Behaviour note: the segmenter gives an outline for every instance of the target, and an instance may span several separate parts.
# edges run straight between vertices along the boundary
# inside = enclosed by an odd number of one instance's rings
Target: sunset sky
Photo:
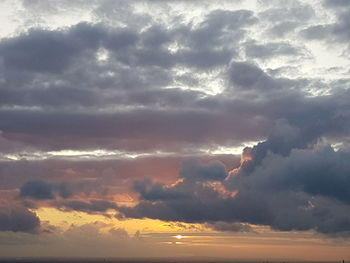
[[[164,0],[135,1],[109,0],[0,0],[0,259],[9,257],[152,258],[196,258],[265,260],[350,260],[350,0],[234,0],[230,1]]]

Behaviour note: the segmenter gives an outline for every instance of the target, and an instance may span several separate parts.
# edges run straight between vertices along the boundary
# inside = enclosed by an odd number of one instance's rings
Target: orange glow
[[[172,188],[170,187],[174,187],[180,183],[182,183],[184,180],[184,178],[180,178],[178,179],[173,183],[168,185],[167,187]]]
[[[221,182],[208,182],[204,185],[212,188],[217,192],[223,197],[226,198],[235,197],[237,195],[237,191],[229,191],[223,186]]]
[[[251,148],[247,147],[243,150],[243,153],[241,154],[240,163],[240,167],[236,168],[233,169],[229,171],[229,174],[232,175],[236,174],[240,169],[241,166],[246,162],[252,160],[251,152]]]
[[[249,155],[242,155],[241,158],[240,163],[243,164],[245,162],[252,160],[252,157]]]

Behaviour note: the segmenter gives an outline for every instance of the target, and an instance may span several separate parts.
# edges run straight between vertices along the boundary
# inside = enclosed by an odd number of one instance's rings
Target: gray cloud
[[[249,232],[253,231],[251,227],[247,224],[237,223],[219,222],[221,221],[207,224],[207,226],[214,229],[214,230],[226,232]]]
[[[259,58],[263,59],[281,56],[299,56],[302,54],[301,49],[294,46],[288,43],[282,42],[274,42],[272,43],[267,43],[263,45],[254,43],[247,43],[246,46],[246,55],[251,58]]]
[[[277,21],[277,22],[284,21],[296,21],[300,23],[305,22],[312,18],[314,16],[315,12],[311,6],[307,4],[304,4],[299,1],[289,1],[289,3],[285,3],[285,7],[279,7],[279,6],[271,8],[268,9],[260,13],[259,12],[259,17],[268,20],[273,24]]]
[[[103,200],[91,200],[87,201],[75,200],[68,200],[70,201],[57,202],[53,205],[55,206],[66,211],[73,211],[71,210],[78,211],[82,211],[88,213],[100,213],[105,212],[110,209],[116,209],[117,207],[115,203],[109,201]]]
[[[231,82],[239,87],[243,89],[258,89],[265,90],[272,89],[276,88],[277,83],[257,66],[251,63],[241,62],[235,62],[231,64],[229,72],[229,77]]]
[[[30,181],[23,185],[20,190],[20,196],[24,198],[31,198],[40,200],[41,199],[45,200],[46,199],[51,199],[55,198],[53,193],[54,187],[50,184],[43,181]]]
[[[341,1],[324,1],[325,7],[333,9],[335,17],[335,22],[326,24],[312,25],[301,31],[301,35],[306,39],[321,40],[327,41],[331,44],[340,45],[344,44],[347,45],[350,37],[349,30],[350,21],[349,17],[350,9],[350,5],[345,1],[339,0]]]
[[[300,33],[304,38],[312,40],[320,40],[325,39],[330,35],[332,31],[332,27],[329,25],[314,25],[316,26],[311,26],[301,31]]]
[[[185,165],[178,177],[184,179],[171,187],[156,183],[149,182],[140,184],[134,189],[140,194],[141,200],[139,204],[132,208],[119,206],[119,210],[127,216],[139,218],[146,217],[172,221],[199,222],[206,222],[210,224],[220,221],[231,223],[245,223],[267,225],[275,229],[287,231],[296,230],[314,230],[322,233],[346,235],[350,230],[350,219],[345,211],[349,211],[349,179],[348,175],[350,168],[344,162],[348,157],[348,153],[319,146],[318,142],[321,136],[337,132],[341,134],[344,130],[348,130],[347,121],[341,121],[346,116],[338,114],[341,107],[336,106],[336,113],[327,107],[327,114],[322,113],[323,106],[317,101],[311,101],[314,105],[307,110],[300,109],[303,114],[314,112],[311,108],[315,106],[320,107],[317,111],[324,116],[318,121],[310,121],[305,114],[303,119],[298,116],[298,111],[287,115],[290,121],[284,120],[278,121],[266,140],[244,151],[244,157],[240,168],[236,170],[226,177],[224,172],[218,173],[216,169],[211,169],[212,165],[206,166],[196,165],[190,169]],[[333,98],[328,103],[334,103]],[[330,128],[329,123],[334,123]],[[220,171],[226,171],[223,167]]]
[[[173,150],[175,146],[180,148],[189,143],[195,145],[226,144],[234,144],[241,141],[262,139],[262,134],[267,134],[269,127],[274,120],[276,112],[284,112],[284,108],[278,109],[267,101],[254,101],[243,96],[228,94],[212,96],[200,91],[204,82],[196,75],[212,69],[223,71],[233,58],[238,58],[248,29],[259,22],[252,11],[245,10],[231,11],[217,10],[208,13],[198,24],[183,23],[167,26],[153,22],[142,30],[131,26],[123,28],[106,24],[93,24],[83,23],[59,30],[36,29],[24,34],[1,41],[3,52],[6,82],[0,89],[1,103],[6,107],[0,111],[3,121],[0,125],[4,137],[8,140],[20,141],[42,149],[83,149],[100,147],[145,150],[156,149]],[[304,81],[272,78],[257,66],[243,62],[232,62],[230,68],[231,82],[245,90],[279,90],[304,85]],[[74,51],[74,57],[69,53],[60,57],[63,66],[48,66],[43,70],[34,65],[27,64],[35,62],[34,56],[45,56],[41,63],[55,63],[56,53],[35,45],[46,35],[56,41],[47,48],[60,50],[67,45]],[[17,68],[8,54],[17,54],[16,50],[26,48],[29,42],[36,47],[34,52],[26,63],[20,63],[22,68]],[[186,74],[194,81],[186,81],[180,76],[175,76],[173,71],[176,66],[184,67],[195,74]],[[289,49],[272,46],[272,50],[265,46],[262,58],[277,53],[286,54]],[[279,96],[281,108],[284,102],[292,97],[298,104],[300,93],[289,91]],[[102,48],[109,54],[105,62],[96,61],[96,54]],[[183,90],[172,85],[181,86],[189,83],[194,90]],[[177,50],[171,52],[168,48],[170,44],[177,44]],[[274,113],[269,112],[269,107],[275,107]],[[50,69],[53,74],[46,74],[46,69]],[[256,47],[262,46],[256,42]]]
[[[0,128],[7,139],[18,140],[41,147],[45,145],[52,149],[77,148],[94,147],[98,145],[111,145],[109,140],[119,137],[113,148],[123,148],[122,144],[128,144],[130,138],[123,138],[121,127],[125,127],[126,134],[130,135],[130,126],[140,126],[134,131],[143,137],[158,133],[152,130],[149,135],[142,123],[157,121],[154,125],[149,126],[168,136],[179,134],[186,136],[197,133],[190,130],[177,132],[175,127],[166,128],[169,119],[175,118],[182,122],[200,122],[198,129],[206,122],[216,122],[216,116],[204,110],[198,109],[192,103],[206,95],[198,91],[187,91],[177,88],[168,89],[168,86],[183,84],[184,78],[174,76],[170,70],[177,65],[197,71],[225,66],[238,53],[234,48],[244,36],[244,28],[257,22],[252,12],[247,10],[231,11],[216,10],[208,14],[199,25],[186,24],[167,28],[160,24],[156,24],[143,31],[128,27],[123,28],[102,24],[81,23],[59,30],[33,29],[28,32],[0,41],[0,56],[2,56],[6,82],[1,84],[0,93],[1,97],[0,102],[7,109],[3,113],[6,119]],[[101,48],[108,52],[107,62],[98,62],[96,55]],[[79,132],[81,138],[83,129],[88,134],[84,143],[79,143],[75,135]],[[168,45],[178,43],[179,49],[174,52],[169,52]],[[104,134],[98,135],[98,131],[92,131],[97,127],[101,127],[100,131],[111,131],[110,135]],[[134,137],[135,141],[140,140],[139,145],[151,140]],[[188,120],[182,118],[182,109],[187,110]],[[34,111],[18,110],[23,107],[38,108]],[[79,131],[74,132],[74,123],[79,123]],[[118,104],[118,113],[113,114],[112,109]],[[115,127],[108,127],[100,124],[108,122]],[[201,85],[193,74],[195,86]],[[188,141],[200,137],[196,136],[184,139]],[[83,125],[85,116],[89,127]],[[150,116],[139,116],[142,111]],[[135,123],[125,124],[135,118]],[[101,123],[91,123],[100,118]],[[36,125],[43,125],[47,124],[46,129]],[[185,127],[187,125],[180,124],[176,127]],[[43,43],[43,38],[51,41]],[[25,56],[20,56],[21,52],[25,52]],[[120,135],[113,133],[120,130]],[[66,134],[65,127],[69,129]]]
[[[272,26],[268,31],[268,33],[274,36],[281,37],[285,37],[288,33],[293,32],[296,28],[300,26],[302,24],[298,21],[285,21]]]
[[[65,198],[69,198],[77,194],[82,193],[88,193],[92,191],[97,189],[99,187],[95,187],[93,182],[86,181],[76,182],[51,183],[42,180],[37,180],[31,181],[26,182],[22,187],[21,185],[19,197],[23,198],[27,198],[37,200],[53,200],[58,197]]]
[[[348,175],[350,167],[344,164],[348,154],[325,149],[318,150],[294,150],[287,156],[276,154],[267,154],[262,161],[253,171],[248,171],[243,166],[224,180],[218,180],[218,184],[212,184],[208,181],[197,180],[189,174],[186,179],[169,188],[157,183],[148,183],[148,193],[141,192],[141,202],[133,208],[127,207],[119,207],[119,210],[129,217],[141,218],[146,217],[172,221],[199,222],[207,222],[216,229],[229,230],[228,225],[238,223],[245,223],[267,225],[275,229],[287,231],[296,230],[308,230],[312,229],[322,233],[331,234],[346,234],[350,229],[350,219],[346,211],[350,211],[349,204]],[[237,193],[226,192],[220,188],[220,181],[232,190],[237,191]],[[221,223],[216,222],[227,222],[220,227]],[[335,186],[331,189],[329,185]]]
[[[98,47],[98,43],[104,34],[102,30],[95,26],[95,28],[83,23],[76,26],[70,31],[52,31],[37,29],[31,30],[17,37],[5,39],[0,43],[0,54],[4,60],[5,67],[12,69],[54,73],[58,73],[66,70],[72,60],[81,54],[85,49],[95,49]]]
[[[257,66],[248,62],[232,62],[228,72],[228,77],[232,85],[228,87],[225,93],[214,96],[205,96],[200,92],[174,89],[139,91],[128,91],[120,100],[126,108],[134,105],[142,108],[120,110],[116,112],[102,111],[96,112],[96,108],[87,108],[86,111],[65,109],[35,110],[6,109],[0,111],[2,121],[0,128],[3,132],[3,137],[9,140],[18,140],[45,149],[63,149],[67,148],[80,149],[99,147],[115,148],[132,150],[159,149],[172,150],[176,147],[180,147],[189,143],[193,145],[228,144],[243,141],[260,139],[262,134],[268,134],[275,119],[286,119],[297,126],[309,125],[314,117],[318,116],[318,128],[312,128],[316,133],[319,128],[326,129],[329,123],[333,133],[341,134],[345,130],[339,126],[347,126],[347,106],[345,102],[349,95],[346,91],[335,91],[331,96],[306,97],[307,93],[303,89],[311,83],[304,79],[297,80],[272,77]]]
[[[350,6],[350,3],[348,1],[344,0],[324,0],[325,5],[329,7],[343,7]]]
[[[26,232],[32,233],[39,229],[40,221],[38,217],[32,212],[23,207],[17,206],[16,205],[12,206],[6,206],[0,205],[0,231]]]

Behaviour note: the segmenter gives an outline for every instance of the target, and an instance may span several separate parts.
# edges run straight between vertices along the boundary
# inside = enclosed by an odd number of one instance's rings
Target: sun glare
[[[186,236],[181,235],[178,235],[174,236],[175,238],[180,240],[181,239],[188,237]]]

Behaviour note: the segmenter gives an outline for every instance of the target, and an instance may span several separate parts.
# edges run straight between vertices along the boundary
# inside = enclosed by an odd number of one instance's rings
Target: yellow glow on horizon
[[[125,219],[121,220],[114,217],[114,211],[110,213],[110,217],[99,215],[93,215],[82,212],[72,211],[61,211],[55,208],[47,207],[44,207],[34,210],[42,222],[46,221],[51,225],[61,228],[63,230],[69,229],[71,225],[80,226],[86,224],[94,224],[98,226],[101,233],[106,233],[112,228],[120,228],[126,230],[131,238],[139,230],[142,238],[148,242],[155,244],[165,245],[170,249],[170,253],[176,253],[176,249],[184,249],[193,253],[205,256],[220,255],[220,256],[230,258],[234,252],[237,257],[247,258],[247,254],[251,258],[270,258],[278,259],[282,258],[295,259],[304,259],[315,260],[320,258],[327,259],[333,259],[337,256],[344,258],[350,257],[348,243],[342,244],[336,244],[336,240],[326,239],[316,235],[312,232],[281,232],[272,230],[268,227],[264,226],[256,226],[252,225],[254,231],[246,233],[237,232],[233,234],[232,233],[215,231],[208,228],[201,224],[188,224],[181,222],[167,222],[159,220],[145,219]]]
[[[108,216],[105,216],[97,214],[89,214],[84,212],[74,211],[62,211],[58,209],[49,207],[42,207],[34,211],[42,222],[47,222],[51,225],[61,228],[64,230],[68,229],[72,225],[81,226],[81,225],[94,223],[96,222],[100,222],[112,227],[125,229],[128,233],[132,235],[138,231],[145,233],[176,233],[181,232],[188,233],[205,231],[208,232],[212,232],[212,230],[207,228],[200,224],[173,223],[159,220],[151,219],[119,219],[114,216],[115,211],[107,212]],[[178,235],[179,239],[187,236]]]

